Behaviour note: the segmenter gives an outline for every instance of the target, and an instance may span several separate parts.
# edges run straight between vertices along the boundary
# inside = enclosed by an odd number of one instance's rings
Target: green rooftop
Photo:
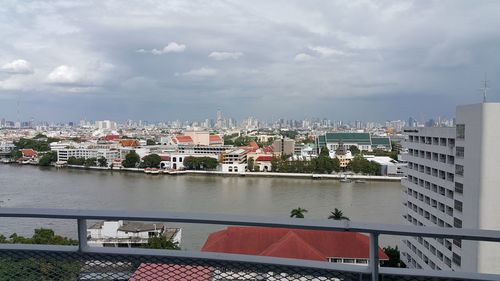
[[[335,133],[326,133],[325,138],[326,138],[326,142],[337,142],[342,141],[346,143],[354,143],[367,145],[371,145],[371,142],[369,133],[350,133],[339,132]]]

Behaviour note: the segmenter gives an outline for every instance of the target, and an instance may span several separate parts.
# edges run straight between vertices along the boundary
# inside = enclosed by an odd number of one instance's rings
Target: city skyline
[[[497,66],[500,62],[496,52],[498,48],[500,3],[493,1],[470,2],[466,1],[400,1],[394,2],[336,1],[309,3],[297,2],[198,2],[144,1],[121,3],[106,1],[76,3],[46,2],[5,3],[0,11],[1,21],[9,28],[0,29],[4,43],[0,48],[0,111],[6,116],[16,116],[17,103],[21,103],[25,117],[46,120],[76,120],[91,116],[96,119],[205,119],[219,108],[237,120],[253,115],[268,120],[282,116],[289,118],[302,118],[315,115],[333,119],[362,120],[405,119],[409,116],[426,119],[436,115],[452,116],[455,105],[483,101],[479,88],[486,72],[491,83],[489,101],[500,101],[496,93],[495,81],[500,81]]]

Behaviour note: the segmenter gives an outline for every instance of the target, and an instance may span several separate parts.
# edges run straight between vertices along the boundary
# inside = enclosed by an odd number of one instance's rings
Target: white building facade
[[[500,180],[500,147],[498,143],[500,136],[500,103],[483,103],[456,107],[456,127],[416,128],[405,128],[406,141],[402,145],[409,151],[404,157],[408,164],[406,171],[407,178],[402,181],[404,187],[403,200],[403,216],[409,223],[420,226],[431,226],[480,229],[493,229],[500,230],[500,204],[498,204]],[[476,242],[448,239],[418,238],[410,238],[402,242],[402,259],[409,267],[440,270],[495,272],[500,272],[500,245],[496,243]]]

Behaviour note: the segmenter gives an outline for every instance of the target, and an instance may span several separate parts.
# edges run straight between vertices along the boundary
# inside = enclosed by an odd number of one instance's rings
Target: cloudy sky
[[[355,0],[293,1],[144,1],[6,1],[0,7],[0,117],[15,119],[18,101],[23,119],[31,118],[60,121],[87,119],[134,119],[153,120],[214,118],[218,107],[227,115],[239,119],[252,115],[262,119],[318,117],[348,120],[376,120],[453,116],[455,105],[482,101],[478,90],[486,72],[490,81],[491,100],[500,101],[500,1],[428,1],[424,0],[372,1]]]

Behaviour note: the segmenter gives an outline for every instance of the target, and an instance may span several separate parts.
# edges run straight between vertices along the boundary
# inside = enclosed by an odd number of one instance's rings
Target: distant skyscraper
[[[217,113],[216,118],[216,122],[217,128],[222,128],[223,126],[223,116],[221,110],[218,110]]]
[[[416,123],[413,117],[409,117],[408,122],[409,123],[405,126],[410,127],[416,127],[416,126],[415,122]]]

